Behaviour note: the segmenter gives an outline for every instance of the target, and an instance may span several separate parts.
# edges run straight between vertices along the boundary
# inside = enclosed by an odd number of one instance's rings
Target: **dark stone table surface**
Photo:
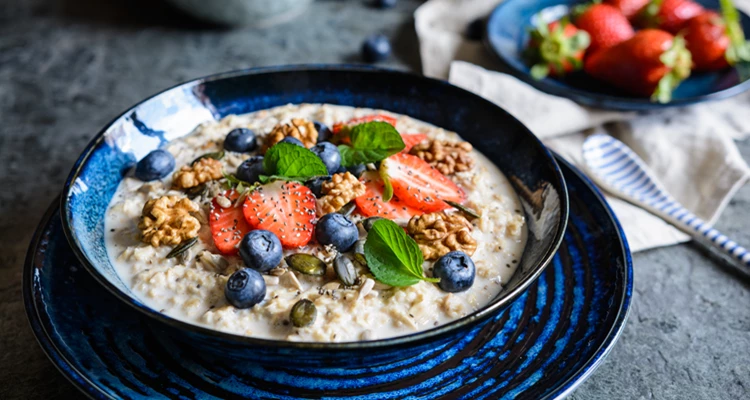
[[[418,46],[411,13],[421,2],[402,0],[394,10],[374,11],[362,0],[318,1],[299,19],[264,30],[252,29],[227,30],[206,25],[184,16],[157,0],[0,0],[0,399],[67,398],[82,397],[49,362],[34,339],[25,315],[21,295],[22,268],[27,247],[39,219],[61,188],[70,167],[91,137],[114,116],[144,97],[179,82],[211,73],[255,66],[294,63],[333,63],[358,61],[358,48],[365,35],[382,31],[393,39],[395,53],[388,66],[419,71]],[[638,253],[634,257],[635,281],[633,309],[621,339],[605,362],[570,398],[577,399],[729,399],[750,398],[750,284],[720,268],[689,244]],[[717,225],[740,243],[750,244],[750,186],[738,192]],[[750,160],[750,143],[739,143],[742,154]]]

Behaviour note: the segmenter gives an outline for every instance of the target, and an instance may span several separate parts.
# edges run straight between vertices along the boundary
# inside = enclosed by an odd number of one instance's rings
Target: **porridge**
[[[234,334],[282,340],[327,342],[371,340],[409,334],[449,322],[478,310],[496,296],[514,272],[526,242],[526,227],[520,203],[509,183],[496,166],[456,134],[405,116],[374,110],[322,104],[288,105],[205,123],[190,134],[148,154],[121,183],[110,204],[105,221],[107,251],[121,278],[145,304],[174,318]]]

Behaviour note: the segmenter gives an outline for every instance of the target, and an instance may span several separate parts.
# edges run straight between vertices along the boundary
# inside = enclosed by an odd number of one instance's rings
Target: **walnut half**
[[[477,241],[471,236],[472,224],[460,214],[447,214],[443,212],[438,212],[412,217],[407,226],[407,231],[415,240],[419,246],[426,260],[434,260],[451,251],[461,250],[471,257],[477,248]]]
[[[222,165],[220,161],[208,157],[204,157],[196,162],[192,165],[185,165],[173,175],[173,187],[177,189],[185,189],[194,187],[209,181],[222,178]]]
[[[410,151],[410,154],[417,156],[425,161],[445,175],[449,175],[458,172],[462,172],[470,170],[474,166],[474,161],[469,155],[473,148],[471,144],[467,142],[453,142],[435,139],[433,140],[427,140],[415,145]]]
[[[274,127],[270,134],[265,138],[262,152],[264,153],[271,147],[285,138],[291,136],[301,141],[306,148],[311,148],[317,143],[318,133],[312,121],[299,118],[294,118],[288,123],[284,124],[280,124]]]
[[[322,192],[324,195],[319,201],[321,211],[325,214],[336,212],[348,203],[356,198],[365,194],[366,190],[365,185],[359,181],[356,177],[349,172],[339,173],[333,175],[331,180],[323,183],[322,188]]]
[[[141,220],[138,226],[142,233],[142,241],[156,247],[163,245],[178,245],[183,241],[197,236],[200,228],[200,222],[194,217],[189,212],[197,212],[200,208],[189,199],[176,196],[163,196],[149,201],[143,207]]]

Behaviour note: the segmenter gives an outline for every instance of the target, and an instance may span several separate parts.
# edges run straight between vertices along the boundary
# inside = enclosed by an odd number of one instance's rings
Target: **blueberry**
[[[356,177],[360,177],[360,175],[364,173],[367,169],[365,164],[359,164],[354,166],[346,168],[348,169],[346,170]]]
[[[336,173],[343,173],[347,171],[346,166],[345,168],[342,164],[335,172]]]
[[[373,6],[383,9],[388,8],[394,7],[397,3],[397,0],[374,0],[373,2]]]
[[[367,62],[376,62],[385,60],[391,54],[391,46],[387,37],[381,34],[376,34],[367,38],[362,45],[362,57]]]
[[[142,181],[151,181],[163,178],[169,174],[175,167],[175,160],[171,153],[164,150],[154,150],[147,155],[137,163],[135,171],[135,176]]]
[[[236,128],[228,133],[224,142],[224,149],[229,151],[238,152],[249,152],[254,150],[257,146],[256,138],[255,134],[252,130],[244,128]]]
[[[439,287],[446,292],[459,292],[467,290],[473,285],[475,277],[475,265],[469,256],[465,253],[461,251],[453,251],[444,255],[437,260],[433,267],[433,277],[440,278]]]
[[[265,282],[261,274],[253,270],[245,268],[234,272],[227,281],[225,289],[225,296],[228,302],[236,308],[243,309],[249,308],[259,303],[265,298],[266,292],[266,287]]]
[[[329,127],[321,122],[315,121],[314,124],[315,127],[318,132],[318,136],[317,141],[318,143],[326,141],[333,136],[333,133]]]
[[[321,142],[309,149],[318,156],[323,162],[327,168],[330,175],[336,172],[341,166],[341,156],[337,147],[333,144],[329,142]]]
[[[330,180],[332,176],[321,176],[312,178],[305,182],[305,186],[307,186],[317,198],[323,197],[322,191],[322,187],[323,183]]]
[[[247,267],[260,272],[266,272],[276,267],[281,262],[282,256],[282,246],[280,241],[276,235],[269,231],[265,230],[253,230],[244,236],[239,245],[239,253],[244,262]]]
[[[478,41],[482,40],[484,35],[485,23],[482,18],[478,18],[473,21],[467,26],[465,34],[467,38],[471,40]]]
[[[351,249],[356,242],[359,236],[358,227],[347,217],[338,213],[332,213],[324,216],[319,220],[315,228],[316,238],[319,243],[325,245],[332,245],[337,248],[339,252],[345,252]]]
[[[298,146],[305,147],[303,143],[298,139],[291,136],[288,136],[286,137],[279,142],[282,143],[290,143]]]
[[[239,179],[246,182],[250,183],[254,183],[259,180],[259,176],[265,174],[265,171],[263,166],[264,156],[252,156],[241,164],[237,169],[235,176]]]

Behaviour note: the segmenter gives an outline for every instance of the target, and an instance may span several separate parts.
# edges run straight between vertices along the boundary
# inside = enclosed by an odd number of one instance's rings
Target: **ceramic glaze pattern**
[[[153,333],[145,317],[119,301],[97,284],[80,265],[64,238],[58,208],[53,206],[43,221],[30,248],[26,264],[24,294],[29,318],[42,346],[56,365],[77,386],[94,398],[231,398],[241,396],[253,398],[284,398],[317,397],[370,399],[436,398],[496,399],[515,398],[557,398],[565,396],[600,363],[614,343],[627,316],[632,288],[632,273],[630,256],[622,231],[599,193],[572,167],[562,164],[571,195],[571,216],[564,242],[552,263],[534,283],[504,311],[469,330],[467,334],[415,356],[396,362],[387,362],[361,367],[312,368],[290,367],[281,364],[272,366],[243,362],[232,363],[203,354]]]
[[[544,92],[568,98],[584,105],[617,110],[649,110],[677,106],[682,106],[709,100],[724,99],[741,93],[750,89],[750,76],[745,65],[720,71],[699,73],[695,72],[674,91],[671,102],[664,104],[651,102],[648,98],[633,97],[591,78],[582,72],[573,73],[563,79],[549,78],[538,81],[531,77],[529,68],[522,55],[529,38],[529,32],[534,26],[538,17],[545,21],[554,21],[569,13],[570,8],[580,4],[580,0],[505,0],[490,15],[486,28],[486,44],[514,76]],[[719,10],[719,0],[695,0],[707,9]],[[740,11],[740,21],[745,32],[750,32],[750,17]]]

